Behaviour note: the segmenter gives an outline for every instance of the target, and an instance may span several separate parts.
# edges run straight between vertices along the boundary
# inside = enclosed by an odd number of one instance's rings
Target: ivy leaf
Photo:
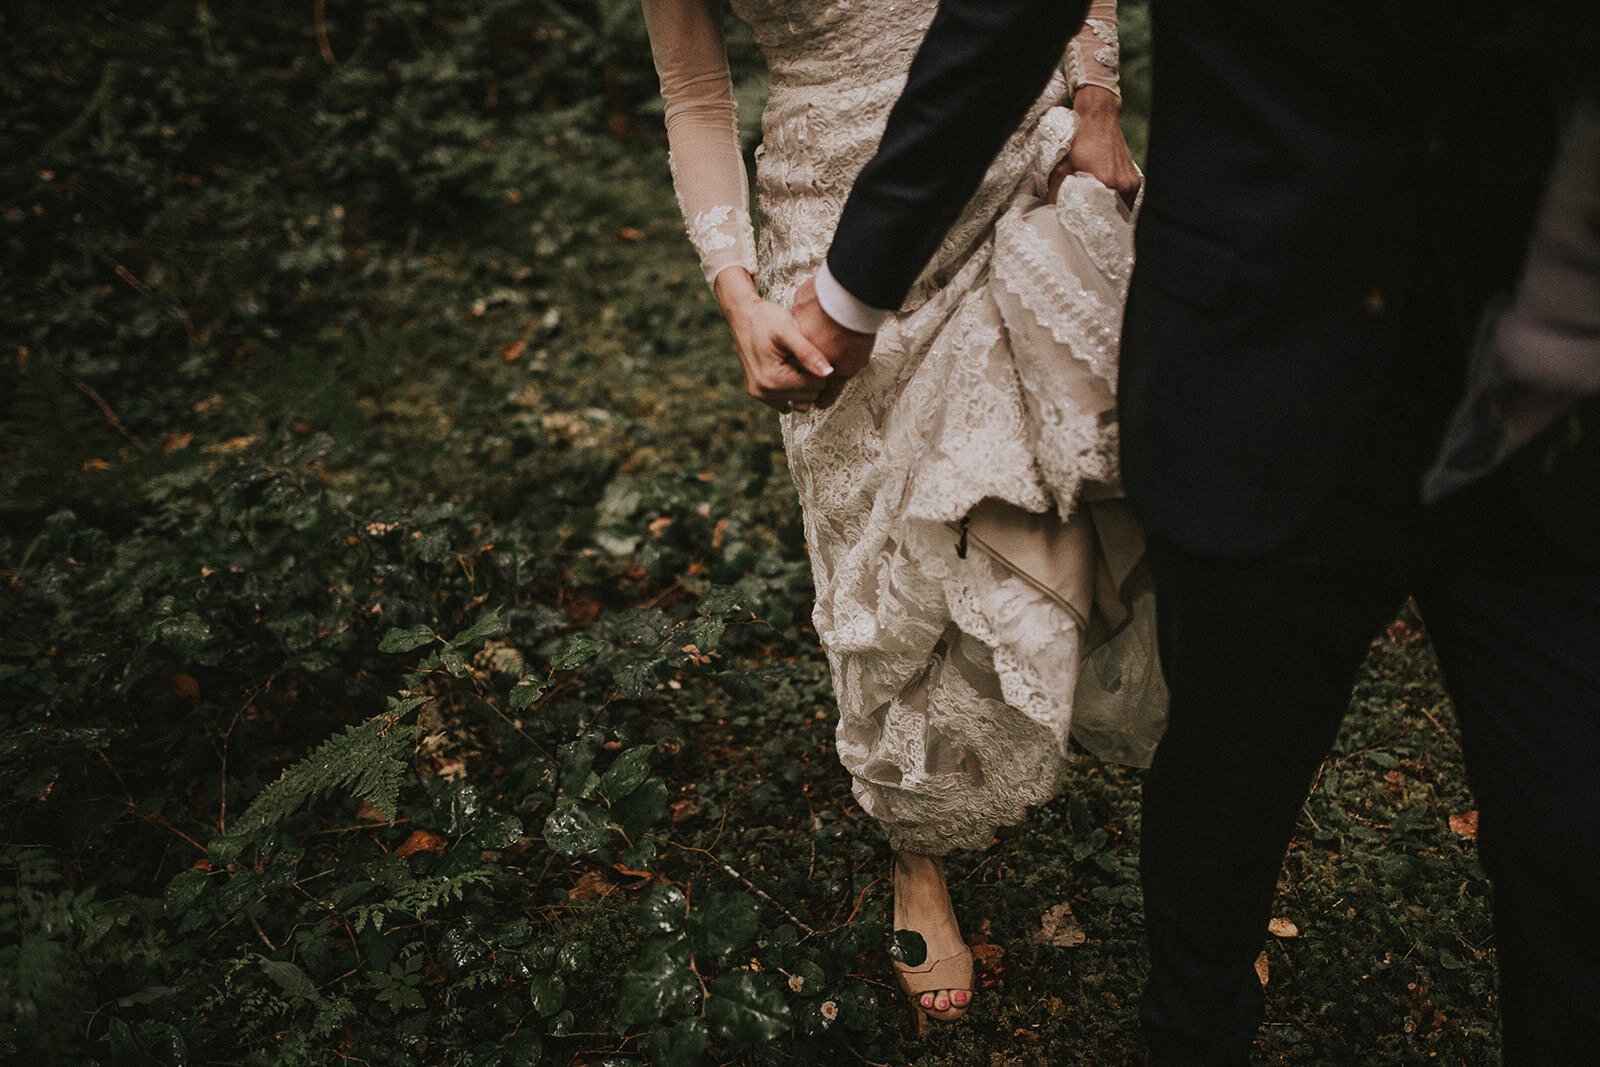
[[[630,748],[618,755],[601,777],[599,784],[600,790],[609,801],[613,802],[627,796],[649,776],[648,760],[655,748],[653,743]]]
[[[290,995],[310,1001],[320,1001],[320,996],[314,983],[298,965],[285,961],[275,961],[262,956],[259,959],[261,968],[273,982]]]
[[[725,956],[753,940],[757,931],[759,915],[756,903],[742,893],[721,892],[708,895],[695,909],[689,920],[697,954],[715,957]]]
[[[583,666],[592,660],[606,647],[604,641],[584,633],[576,633],[568,637],[552,659],[551,665],[554,670],[571,670]]]
[[[531,1005],[542,1018],[549,1018],[560,1012],[565,1005],[568,990],[561,976],[547,973],[536,973],[529,983]]]
[[[604,812],[595,805],[585,802],[560,806],[548,816],[544,824],[543,835],[546,842],[554,851],[567,856],[584,855],[596,851],[606,843],[610,832]]]
[[[746,1046],[775,1040],[788,1031],[791,1025],[790,1011],[781,993],[762,977],[748,971],[738,971],[720,976],[711,983],[705,1013],[717,1033],[736,1045]]]
[[[918,967],[926,962],[928,953],[926,942],[923,935],[913,930],[903,929],[894,931],[889,952],[891,959],[905,967]]]
[[[490,636],[495,636],[505,632],[507,627],[497,607],[483,614],[474,623],[451,638],[449,644],[455,647],[469,646]]]
[[[705,1062],[705,1052],[709,1036],[705,1022],[696,1016],[682,1020],[673,1026],[656,1032],[649,1041],[650,1061],[661,1067],[696,1067]]]
[[[633,966],[621,980],[616,1024],[620,1029],[638,1025],[653,1025],[665,1016],[693,1008],[698,988],[682,950],[684,943],[682,939],[655,938],[648,942]]]
[[[548,680],[531,676],[522,679],[512,688],[509,699],[510,706],[515,710],[524,710],[537,701],[550,686]]]
[[[385,633],[379,644],[379,651],[387,653],[402,653],[411,651],[432,641],[436,635],[430,626],[421,624],[407,629],[394,628]]]

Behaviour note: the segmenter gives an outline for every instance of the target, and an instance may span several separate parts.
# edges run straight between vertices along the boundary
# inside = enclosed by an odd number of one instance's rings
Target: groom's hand
[[[828,408],[837,397],[846,383],[866,367],[876,335],[849,330],[828,316],[817,298],[814,278],[809,278],[799,287],[793,307],[793,314],[801,330],[816,348],[822,352],[834,369],[817,399],[816,408]]]
[[[1114,92],[1098,86],[1086,85],[1079,89],[1073,101],[1073,109],[1078,118],[1078,129],[1067,156],[1050,175],[1048,199],[1053,203],[1063,178],[1072,173],[1086,173],[1119,194],[1131,207],[1138,192],[1142,179],[1123,136],[1120,123],[1120,99]]]

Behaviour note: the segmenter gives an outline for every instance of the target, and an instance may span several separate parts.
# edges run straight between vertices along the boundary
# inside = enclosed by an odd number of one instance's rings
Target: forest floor
[[[835,759],[827,668],[809,627],[809,580],[775,416],[743,395],[737,362],[682,231],[660,139],[612,122],[614,136],[532,137],[537,190],[493,173],[493,210],[413,212],[409,238],[383,239],[376,203],[302,187],[282,221],[216,237],[277,242],[262,274],[303,279],[254,310],[242,285],[208,323],[159,255],[124,261],[92,253],[10,297],[7,320],[27,341],[7,344],[1,684],[8,687],[0,891],[0,1052],[63,1062],[366,1062],[1108,1064],[1140,1062],[1137,1009],[1145,969],[1138,884],[1139,772],[1075,757],[1060,796],[989,851],[950,859],[954,904],[981,960],[977,1004],[965,1021],[917,1036],[887,960],[889,851]],[[1498,1035],[1488,904],[1456,729],[1421,622],[1405,610],[1373,644],[1335,750],[1320,772],[1291,846],[1260,968],[1268,999],[1259,1060],[1287,1064],[1492,1063]],[[36,173],[5,201],[13,257],[54,239],[28,220],[85,210],[63,175]],[[154,323],[68,345],[78,318]],[[346,749],[316,749],[341,728],[378,723]],[[1056,923],[1067,904],[1082,934]]]

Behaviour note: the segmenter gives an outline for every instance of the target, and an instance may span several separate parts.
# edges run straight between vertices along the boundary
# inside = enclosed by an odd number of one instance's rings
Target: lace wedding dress
[[[1165,697],[1154,655],[1154,627],[1138,529],[1125,515],[1118,490],[1113,392],[1121,310],[1132,260],[1132,217],[1115,194],[1087,176],[1068,177],[1055,205],[1043,202],[1048,173],[1069,147],[1077,117],[1064,105],[1077,84],[1117,85],[1114,0],[1097,0],[1065,63],[1001,154],[901,309],[880,331],[870,364],[827,410],[781,416],[784,445],[800,501],[816,589],[814,623],[830,662],[839,711],[836,746],[862,807],[883,825],[894,849],[932,854],[983,846],[1057,791],[1071,735],[1104,759],[1146,764],[1164,723]],[[756,174],[761,232],[754,237],[718,0],[643,0],[664,94],[675,187],[708,280],[732,266],[750,269],[767,298],[785,304],[822,263],[852,181],[874,150],[937,0],[733,0],[771,67]]]

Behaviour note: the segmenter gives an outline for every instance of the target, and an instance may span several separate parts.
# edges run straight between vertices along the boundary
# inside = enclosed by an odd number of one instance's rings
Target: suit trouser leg
[[[1172,697],[1169,725],[1144,784],[1141,873],[1152,964],[1141,1015],[1156,1063],[1243,1063],[1262,1016],[1262,990],[1251,966],[1262,945],[1280,865],[1315,770],[1330,749],[1349,702],[1352,683],[1373,636],[1392,616],[1406,594],[1405,567],[1378,546],[1410,541],[1398,522],[1368,524],[1382,515],[1370,513],[1333,525],[1269,558],[1237,561],[1192,556],[1169,546],[1151,544],[1150,560],[1157,593],[1161,655]]]
[[[1600,561],[1574,558],[1528,518],[1529,508],[1503,476],[1436,517],[1442,551],[1417,592],[1461,724],[1469,778],[1480,812],[1480,858],[1493,886],[1495,943],[1500,973],[1504,1056],[1507,1064],[1558,1065],[1600,1062],[1600,930],[1591,914],[1600,893]]]

